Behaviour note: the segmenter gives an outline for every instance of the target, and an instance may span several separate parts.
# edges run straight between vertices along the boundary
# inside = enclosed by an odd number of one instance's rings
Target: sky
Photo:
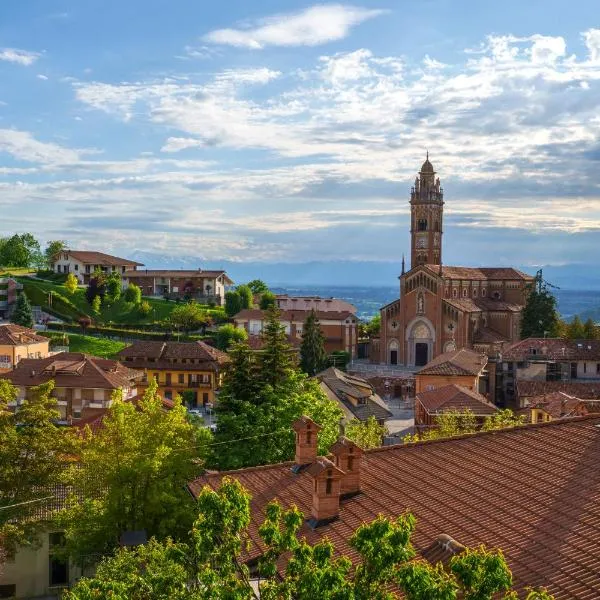
[[[42,240],[63,239],[74,249],[91,249],[129,256],[141,251],[160,257],[194,256],[208,264],[222,261],[245,262],[374,261],[400,264],[402,252],[409,253],[409,193],[427,151],[445,190],[444,263],[471,265],[596,265],[600,236],[600,20],[597,0],[579,0],[574,11],[566,0],[435,0],[316,4],[296,1],[102,0],[11,0],[0,3],[0,236],[29,230]]]

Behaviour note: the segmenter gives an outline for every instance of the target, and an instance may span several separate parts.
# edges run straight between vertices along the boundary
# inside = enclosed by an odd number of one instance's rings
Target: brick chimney
[[[315,461],[317,457],[318,432],[323,428],[307,416],[302,416],[294,422],[292,426],[296,434],[295,464],[298,467],[309,464]]]
[[[360,492],[361,465],[363,450],[353,442],[345,437],[341,437],[332,447],[330,451],[334,455],[335,466],[343,472],[343,476],[341,482],[341,489],[340,493],[342,498],[352,497]]]
[[[339,469],[328,459],[323,457],[319,457],[306,469],[306,473],[312,478],[312,503],[311,518],[308,523],[313,529],[336,519],[339,515],[341,481],[343,477],[343,472]]]

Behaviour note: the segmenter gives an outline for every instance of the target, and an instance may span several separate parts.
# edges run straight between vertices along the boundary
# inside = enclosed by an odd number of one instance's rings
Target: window
[[[69,584],[68,569],[68,562],[53,556],[56,548],[64,544],[64,533],[60,532],[49,533],[49,550],[50,554],[49,559],[49,586],[60,586]]]
[[[75,264],[74,266],[74,270],[77,271],[79,270],[79,268],[78,264]]]
[[[468,292],[467,288],[463,288],[463,297],[466,298],[468,296]]]
[[[457,298],[458,296],[458,290],[455,288],[453,288],[453,294],[452,292],[453,298]]]
[[[481,296],[484,297],[486,296],[486,288],[484,288],[486,287],[482,288],[481,292]]]
[[[5,585],[0,585],[0,598],[11,598],[15,596],[16,596],[16,584],[3,584]]]
[[[166,390],[164,393],[164,397],[169,400],[172,400],[172,391],[170,390]]]
[[[185,375],[183,374],[178,374],[178,383],[180,384],[184,384],[185,382]]]
[[[417,230],[420,231],[426,231],[427,229],[427,220],[425,219],[419,219],[417,222]]]
[[[596,368],[596,373],[599,374],[600,374],[600,363],[597,363]]]
[[[472,294],[474,298],[476,298],[478,294],[478,292],[477,288],[473,288],[473,290]]]

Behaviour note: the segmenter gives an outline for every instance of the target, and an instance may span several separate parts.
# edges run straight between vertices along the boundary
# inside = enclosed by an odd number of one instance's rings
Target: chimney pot
[[[313,529],[320,526],[328,523],[338,518],[339,514],[341,482],[344,474],[328,458],[320,457],[307,468],[306,473],[312,477],[312,502],[311,519],[309,519],[309,524]]]
[[[323,428],[307,416],[302,416],[294,422],[292,426],[296,434],[296,439],[295,462],[297,468],[314,462],[317,458],[318,432]]]
[[[334,444],[330,450],[334,457],[335,465],[343,472],[340,495],[347,498],[360,493],[361,466],[363,451],[361,448],[349,439],[342,437]]]

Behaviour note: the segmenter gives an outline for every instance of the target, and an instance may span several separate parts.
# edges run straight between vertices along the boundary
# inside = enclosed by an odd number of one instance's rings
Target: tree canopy
[[[215,339],[217,348],[223,351],[227,351],[234,342],[245,342],[248,338],[248,334],[244,328],[235,327],[232,323],[228,323],[219,327],[216,333]]]
[[[34,324],[32,308],[25,292],[23,291],[18,296],[11,319],[12,322],[20,326],[31,328]]]
[[[374,448],[382,445],[384,436],[388,433],[387,427],[378,423],[374,416],[371,415],[366,421],[362,422],[357,419],[352,419],[345,427],[345,436],[349,439],[353,441],[359,446],[364,449]]]
[[[201,328],[205,328],[210,322],[210,317],[195,300],[190,302],[176,306],[171,313],[170,317],[170,321],[172,325],[183,330],[185,332],[195,331]]]
[[[250,289],[254,295],[259,295],[269,291],[269,289],[265,282],[259,279],[254,279],[246,284]]]
[[[543,281],[541,271],[539,271],[536,276],[535,284],[532,288],[528,296],[521,318],[521,338],[536,337],[557,337],[560,333],[561,322],[556,307],[556,298],[548,291],[546,283]]]
[[[300,350],[300,364],[303,371],[310,376],[315,375],[327,366],[327,354],[325,348],[325,339],[323,334],[315,311],[311,310],[303,324],[302,339]]]
[[[253,293],[248,285],[241,285],[236,288],[236,292],[240,298],[240,305],[242,310],[252,308],[254,302],[253,297]]]
[[[55,240],[53,241],[49,241],[44,252],[45,261],[48,268],[51,268],[54,263],[59,259],[61,253],[67,249],[67,245],[65,241],[61,240]]]
[[[74,491],[69,507],[57,517],[57,523],[65,531],[66,551],[78,563],[85,564],[87,558],[110,552],[117,546],[121,534],[128,531],[143,530],[161,540],[170,536],[177,538],[185,535],[193,523],[194,515],[185,484],[199,474],[201,466],[198,461],[205,453],[205,446],[210,440],[210,432],[202,429],[203,440],[198,439],[198,428],[188,422],[185,409],[176,397],[174,408],[164,410],[155,380],[151,382],[138,404],[122,400],[120,389],[114,394],[113,402],[103,420],[102,427],[95,433],[87,430],[81,441],[79,464],[70,470],[68,479]]]
[[[228,317],[232,317],[236,314],[242,310],[242,300],[238,292],[229,290],[225,294],[225,302],[224,306],[225,312]]]
[[[313,546],[297,534],[305,519],[295,505],[285,510],[275,501],[266,507],[265,520],[258,530],[264,551],[258,564],[260,598],[266,600],[390,600],[396,596],[392,590],[400,592],[409,600],[490,600],[499,593],[506,599],[519,597],[511,591],[512,575],[501,551],[482,547],[465,550],[452,558],[448,569],[417,559],[411,540],[416,524],[415,518],[409,513],[393,517],[380,516],[360,526],[348,540],[355,553],[355,569],[349,557],[336,555],[335,546],[325,537]],[[250,495],[237,480],[226,477],[217,491],[205,486],[198,498],[198,516],[188,537],[180,542],[153,540],[134,549],[121,549],[101,563],[94,578],[81,580],[66,595],[67,600],[88,600],[108,597],[118,600],[165,600],[169,599],[214,600],[243,600],[259,598],[251,586],[249,569],[240,559],[241,551],[249,540]],[[526,595],[528,600],[552,600],[550,595],[540,589]]]
[[[14,234],[13,236],[5,238],[0,238],[0,265],[17,268],[26,268],[30,267],[41,268],[44,266],[45,260],[41,252],[39,243],[31,233],[25,233],[23,234]]]

